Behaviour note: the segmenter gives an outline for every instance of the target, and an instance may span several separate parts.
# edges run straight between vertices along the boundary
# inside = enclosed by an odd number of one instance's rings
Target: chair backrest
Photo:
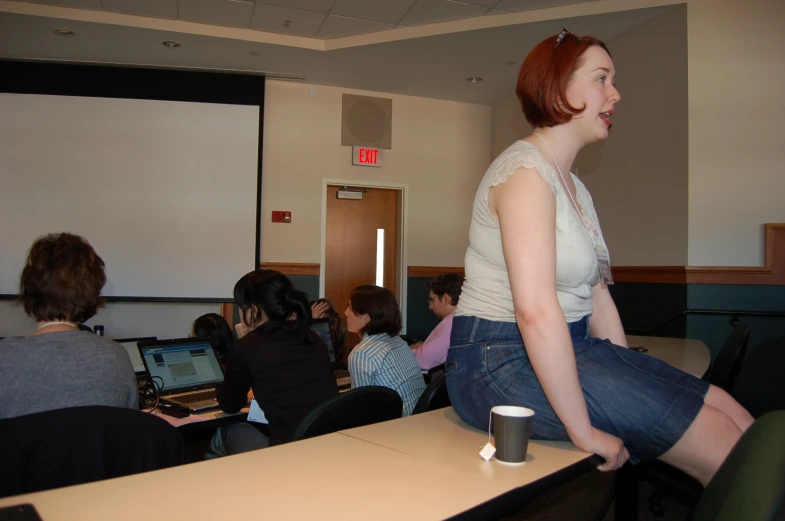
[[[705,489],[696,507],[692,521],[729,521],[733,520],[756,521],[781,521],[785,512],[785,432],[785,411],[776,411],[767,414],[756,421],[741,438]]]
[[[785,354],[785,337],[778,337],[765,342],[754,349],[746,359],[731,391],[732,396],[756,418],[770,411],[785,409]]]
[[[744,360],[749,339],[750,331],[748,326],[744,324],[740,324],[732,330],[713,364],[708,379],[710,383],[727,391],[730,392],[738,375]]]
[[[412,415],[451,406],[451,402],[447,391],[445,374],[442,372],[433,377],[431,381],[423,392],[415,406]]]
[[[54,410],[0,420],[0,497],[80,484],[174,466],[183,463],[183,440],[178,430],[162,419],[137,410],[103,406],[86,406]]]
[[[292,441],[296,441],[348,429],[395,419],[402,417],[403,407],[402,399],[395,390],[381,386],[364,386],[347,391],[336,396],[318,406],[313,410],[301,421],[294,434]]]

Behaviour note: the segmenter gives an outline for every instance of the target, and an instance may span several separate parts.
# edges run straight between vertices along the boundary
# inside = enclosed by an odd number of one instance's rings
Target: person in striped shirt
[[[403,416],[409,416],[425,388],[425,384],[417,360],[405,341],[399,336],[402,326],[402,318],[395,296],[387,289],[372,285],[363,285],[352,290],[349,305],[345,312],[347,320],[347,330],[361,335],[361,341],[351,352],[348,359],[348,369],[352,378],[352,388],[374,385],[387,387],[394,390],[401,396],[403,403]]]

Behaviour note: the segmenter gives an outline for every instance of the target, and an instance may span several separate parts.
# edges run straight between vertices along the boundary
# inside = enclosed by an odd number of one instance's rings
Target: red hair
[[[566,91],[570,78],[581,63],[581,56],[590,46],[598,46],[610,54],[604,42],[589,36],[579,37],[567,31],[557,46],[558,35],[551,36],[534,47],[525,60],[520,71],[516,88],[516,94],[520,101],[523,112],[528,123],[534,127],[551,127],[568,122],[585,109],[573,107],[567,101]]]

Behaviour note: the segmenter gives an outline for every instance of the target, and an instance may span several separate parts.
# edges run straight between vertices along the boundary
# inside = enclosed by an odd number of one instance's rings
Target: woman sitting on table
[[[348,331],[361,335],[361,341],[351,352],[348,359],[348,368],[352,381],[352,388],[375,385],[388,387],[394,390],[401,396],[403,403],[403,416],[409,416],[425,388],[425,383],[416,359],[408,345],[399,335],[402,327],[402,319],[395,296],[386,288],[370,285],[356,287],[351,293],[349,306],[345,312]]]
[[[527,121],[534,127],[534,133],[510,146],[490,165],[476,193],[465,262],[466,279],[454,319],[446,370],[448,391],[454,408],[468,424],[487,430],[491,406],[516,405],[535,409],[532,438],[570,441],[583,450],[600,455],[606,460],[600,470],[616,470],[627,460],[659,459],[679,468],[706,485],[752,420],[750,414],[725,392],[650,356],[627,349],[623,327],[607,286],[611,282],[608,253],[591,197],[582,182],[569,171],[582,146],[607,139],[619,93],[614,85],[615,67],[605,44],[591,37],[579,37],[566,30],[539,43],[522,64],[516,90]]]
[[[241,320],[249,332],[235,342],[227,357],[224,384],[218,390],[218,403],[226,413],[235,413],[247,404],[247,393],[251,388],[255,399],[269,422],[270,446],[289,442],[300,421],[316,406],[338,394],[337,384],[333,375],[326,347],[318,335],[309,329],[310,313],[305,294],[296,290],[286,276],[277,271],[261,269],[244,275],[235,286],[234,297],[240,309]]]
[[[84,238],[68,233],[58,233],[41,237],[33,243],[21,275],[19,299],[26,313],[37,322],[36,330],[26,337],[8,338],[0,341],[0,418],[9,418],[45,411],[79,406],[98,405],[137,408],[137,391],[135,374],[129,356],[123,347],[109,339],[78,329],[80,323],[91,318],[104,303],[100,293],[106,282],[104,262]]]

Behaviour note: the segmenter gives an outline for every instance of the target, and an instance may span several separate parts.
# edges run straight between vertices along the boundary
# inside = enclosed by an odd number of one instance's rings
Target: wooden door
[[[355,287],[366,284],[376,284],[377,256],[377,230],[384,230],[383,275],[383,286],[392,291],[399,299],[398,284],[400,249],[401,191],[393,189],[367,188],[348,188],[362,192],[363,200],[337,199],[338,186],[328,185],[326,206],[325,296],[332,301],[336,309],[342,316],[348,305],[350,292]],[[351,348],[359,342],[359,336],[347,333],[347,347]]]

